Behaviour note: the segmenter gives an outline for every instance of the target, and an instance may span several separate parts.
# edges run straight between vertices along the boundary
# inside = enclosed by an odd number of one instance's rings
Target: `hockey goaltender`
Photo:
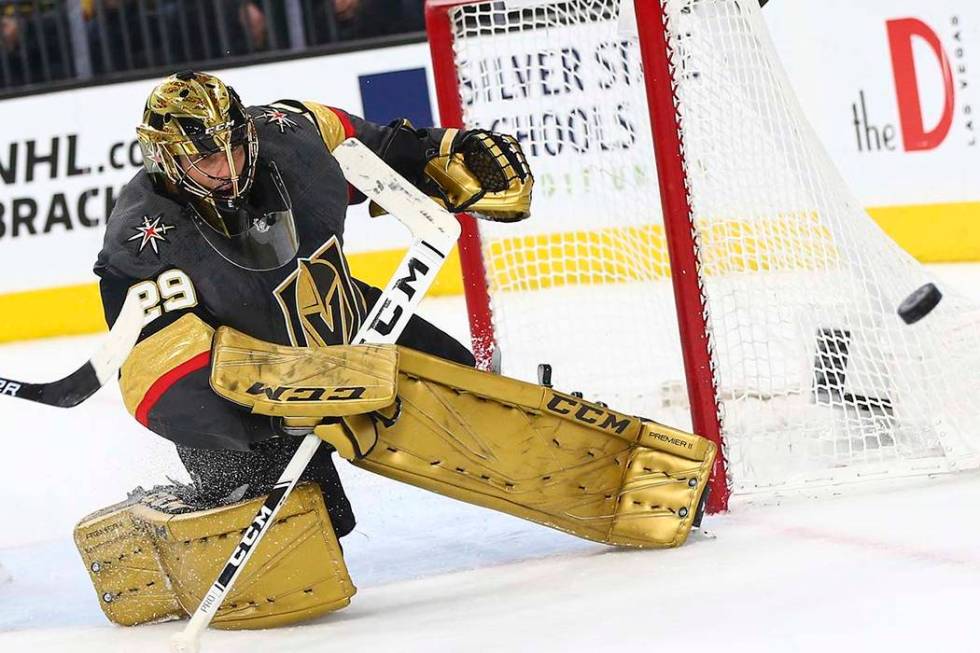
[[[115,623],[130,625],[186,616],[195,608],[299,443],[283,426],[300,417],[331,445],[320,449],[214,620],[217,628],[260,628],[289,624],[345,607],[355,592],[338,542],[356,523],[332,461],[334,450],[357,466],[389,478],[615,546],[664,547],[682,545],[699,516],[716,448],[709,441],[563,393],[475,369],[469,350],[417,316],[411,320],[397,345],[347,345],[381,291],[351,277],[342,250],[347,205],[366,199],[349,186],[331,153],[343,140],[355,136],[413,184],[451,209],[491,220],[517,221],[530,215],[532,178],[519,144],[509,136],[479,130],[417,129],[403,119],[382,127],[320,103],[285,100],[248,108],[218,77],[184,71],[164,80],[150,92],[138,133],[145,164],[124,189],[108,221],[104,244],[96,264],[107,322],[113,324],[129,291],[137,292],[146,316],[140,340],[121,370],[120,384],[126,407],[141,424],[173,442],[193,482],[134,491],[127,500],[83,518],[74,536],[107,617]],[[345,390],[311,403],[285,401],[301,385]],[[289,364],[254,365],[258,359]]]

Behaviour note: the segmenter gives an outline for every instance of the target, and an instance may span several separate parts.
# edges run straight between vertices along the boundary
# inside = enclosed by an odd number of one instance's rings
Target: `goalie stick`
[[[83,366],[64,378],[48,383],[33,383],[4,378],[0,378],[0,395],[23,399],[58,407],[68,408],[76,406],[90,397],[102,387],[109,379],[114,378],[135,345],[144,324],[144,311],[135,293],[129,293],[117,318],[105,341]]]
[[[414,240],[406,255],[351,343],[395,343],[458,238],[461,227],[455,217],[419,191],[356,139],[348,139],[333,152],[348,181],[404,224],[411,232]],[[200,636],[207,627],[292,490],[321,443],[317,435],[306,435],[216,580],[183,630],[172,637],[170,649],[176,653],[197,652]]]

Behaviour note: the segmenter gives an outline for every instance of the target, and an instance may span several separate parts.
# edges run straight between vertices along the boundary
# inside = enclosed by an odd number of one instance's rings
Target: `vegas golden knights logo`
[[[297,269],[276,288],[275,295],[284,316],[292,345],[314,347],[349,343],[357,332],[366,313],[366,304],[362,293],[353,283],[336,238],[332,237],[308,258],[297,260]]]

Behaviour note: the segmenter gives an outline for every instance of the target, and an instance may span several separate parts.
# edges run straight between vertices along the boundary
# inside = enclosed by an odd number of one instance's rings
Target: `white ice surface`
[[[272,631],[206,633],[203,650],[236,652],[391,651],[597,651],[609,650],[862,651],[980,650],[980,638],[973,622],[980,595],[980,473],[888,485],[868,485],[818,499],[790,498],[759,505],[737,505],[731,514],[706,519],[707,533],[696,533],[684,548],[668,551],[617,551],[509,517],[478,509],[367,474],[342,462],[338,465],[358,516],[358,528],[344,541],[347,563],[359,591],[349,608],[302,626]],[[180,622],[124,629],[106,623],[71,539],[71,529],[80,516],[122,498],[131,487],[185,477],[171,445],[142,429],[126,414],[114,385],[76,409],[61,410],[0,398],[0,497],[6,513],[0,532],[0,562],[14,579],[0,585],[0,653],[167,651],[167,637],[181,627]],[[58,376],[84,360],[99,338],[83,337],[0,347],[0,371],[15,377],[40,381]],[[459,300],[427,300],[422,311],[443,327],[463,338],[466,329]],[[942,266],[935,271],[980,300],[980,266]]]

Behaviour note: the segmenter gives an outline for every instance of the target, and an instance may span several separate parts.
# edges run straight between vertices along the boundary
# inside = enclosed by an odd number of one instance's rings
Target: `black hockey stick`
[[[77,406],[97,392],[108,380],[114,377],[136,343],[143,326],[144,312],[136,295],[131,293],[125,301],[118,317],[106,340],[84,365],[65,377],[48,383],[33,383],[0,377],[0,396],[7,396],[65,408]]]

